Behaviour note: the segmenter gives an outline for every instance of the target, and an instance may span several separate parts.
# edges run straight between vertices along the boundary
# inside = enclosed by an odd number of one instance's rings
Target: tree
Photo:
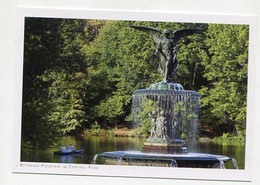
[[[109,125],[122,124],[125,122],[125,117],[130,113],[131,95],[134,90],[138,88],[144,88],[146,87],[158,78],[156,70],[150,60],[153,52],[150,52],[149,37],[142,39],[144,34],[135,32],[135,30],[131,29],[129,26],[132,22],[124,21],[109,21],[104,27],[96,41],[96,46],[97,44],[99,54],[98,63],[98,68],[102,70],[102,74],[108,76],[105,83],[110,86],[111,90],[101,102],[96,107],[98,115],[103,118],[104,122]]]
[[[47,121],[53,123],[59,125],[61,133],[65,133],[76,130],[83,125],[85,121],[86,110],[84,104],[84,94],[86,86],[88,82],[86,69],[88,64],[86,60],[86,56],[82,51],[83,45],[84,43],[82,37],[84,37],[84,22],[85,21],[81,20],[63,19],[59,28],[60,43],[59,47],[60,51],[57,59],[52,67],[45,71],[44,75],[42,75],[42,80],[49,83],[48,92],[48,104],[52,107],[47,115]]]
[[[209,81],[209,85],[203,87],[200,91],[202,97],[201,101],[202,113],[202,121],[208,124],[211,123],[215,125],[223,124],[228,127],[227,131],[236,132],[236,129],[243,130],[245,129],[246,118],[247,84],[248,59],[249,29],[248,25],[231,25],[209,24],[205,42],[208,50],[201,51],[202,63],[205,69],[204,72],[204,76]]]
[[[39,142],[45,144],[51,142],[55,137],[49,137],[56,134],[58,130],[56,125],[49,124],[45,116],[49,109],[49,105],[42,103],[48,100],[48,90],[47,92],[48,83],[44,82],[40,77],[44,72],[44,71],[52,66],[54,61],[58,58],[59,52],[59,38],[58,30],[61,23],[61,19],[47,19],[29,18],[25,18],[25,26],[24,49],[23,95],[22,124],[22,142],[32,142],[35,147]]]
[[[68,133],[88,128],[95,123],[104,127],[130,123],[125,119],[130,114],[132,94],[134,90],[146,88],[163,79],[157,72],[158,64],[158,57],[154,54],[155,44],[149,34],[131,29],[129,25],[151,26],[161,30],[168,29],[173,31],[177,29],[191,27],[195,28],[201,26],[197,24],[158,22],[126,21],[80,20],[68,19],[26,18],[25,23],[24,66],[23,97],[22,134],[23,141],[34,141],[49,142],[46,138],[53,138],[62,133]],[[196,34],[182,38],[179,42],[179,49],[177,57],[179,64],[178,78],[176,82],[181,84],[188,90],[197,90],[202,94],[201,106],[201,122],[212,127],[222,124],[228,125],[233,130],[238,129],[245,130],[248,51],[248,25],[230,25],[210,24],[205,26],[204,34]],[[147,123],[148,117],[143,122]]]
[[[88,20],[58,19],[34,18],[26,18],[25,25],[24,69],[23,96],[23,109],[22,132],[22,139],[25,141],[44,144],[49,143],[62,133],[66,133],[77,130],[87,122],[86,88],[89,81],[88,72],[88,68],[91,63],[91,59],[84,50],[84,46],[90,43],[101,25],[96,25],[88,24]],[[91,29],[93,35],[86,35],[85,31]]]
[[[158,64],[158,59],[156,55],[154,55],[155,49],[155,45],[150,35],[146,33],[137,31],[129,27],[131,24],[136,25],[157,27],[159,29],[168,29],[175,30],[181,28],[188,27],[188,24],[154,22],[153,22],[127,21],[108,21],[96,39],[96,47],[99,54],[97,58],[98,65],[98,69],[103,71],[100,73],[107,76],[105,83],[110,85],[111,90],[96,108],[98,115],[103,118],[104,122],[110,125],[114,125],[118,123],[124,123],[127,116],[130,112],[131,108],[131,100],[133,91],[137,89],[143,89],[163,79],[157,72]],[[184,41],[197,41],[196,43],[203,39],[201,36],[195,35],[185,39],[185,40],[180,43],[181,46],[180,53],[178,60],[184,62],[181,64],[184,69],[180,69],[179,82],[184,83],[188,87],[196,86],[196,83],[201,81],[201,67],[196,67],[199,60],[197,55],[189,55],[189,53],[183,54],[184,49],[181,48],[185,46]],[[199,50],[200,46],[189,44],[189,50]],[[191,64],[196,64],[192,73],[184,68],[189,68]],[[190,76],[194,77],[191,82],[187,81]],[[199,27],[195,23],[192,27]]]

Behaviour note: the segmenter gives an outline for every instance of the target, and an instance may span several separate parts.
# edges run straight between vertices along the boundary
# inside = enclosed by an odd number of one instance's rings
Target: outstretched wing
[[[175,31],[174,30],[173,37],[175,40],[176,41],[180,40],[182,37],[183,37],[197,33],[202,33],[204,29],[202,28],[187,28],[183,29],[179,29]]]
[[[152,35],[153,40],[157,43],[159,43],[160,38],[161,30],[158,29],[153,27],[144,26],[140,26],[130,25],[131,28],[134,28],[139,30],[142,31],[146,32]]]

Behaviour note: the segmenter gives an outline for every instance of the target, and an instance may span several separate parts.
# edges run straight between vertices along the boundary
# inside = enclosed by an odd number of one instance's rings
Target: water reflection
[[[48,147],[50,148],[45,150],[35,149],[26,149],[22,148],[21,157],[21,161],[28,162],[42,162],[65,163],[91,164],[94,160],[96,164],[102,163],[99,158],[94,156],[97,154],[110,151],[140,151],[146,138],[123,137],[103,136],[99,137],[95,136],[86,136],[79,137],[69,136],[61,138],[54,148]],[[239,169],[244,169],[245,161],[245,146],[232,146],[216,144],[207,142],[208,143],[199,143],[194,147],[192,152],[198,152],[229,156],[230,157],[236,159]],[[67,146],[72,143],[75,149],[85,149],[84,153],[80,155],[54,155],[53,151],[60,150],[60,146],[63,144]],[[225,163],[226,168],[234,168],[234,165],[232,161]]]
[[[73,163],[73,156],[71,155],[61,155],[61,163]]]

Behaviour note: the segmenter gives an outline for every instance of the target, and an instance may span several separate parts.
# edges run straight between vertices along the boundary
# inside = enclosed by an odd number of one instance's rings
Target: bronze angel
[[[162,31],[158,29],[153,27],[141,26],[137,26],[131,25],[130,27],[143,31],[150,33],[152,37],[156,44],[156,50],[155,54],[159,54],[159,66],[158,70],[164,79],[164,82],[171,82],[171,78],[176,77],[176,75],[178,68],[177,53],[178,45],[178,41],[183,37],[193,34],[198,33],[202,33],[203,29],[204,28],[198,27],[200,28],[189,28],[179,29],[174,31],[170,37],[171,31],[167,29]],[[163,34],[163,37],[161,37],[161,34]]]

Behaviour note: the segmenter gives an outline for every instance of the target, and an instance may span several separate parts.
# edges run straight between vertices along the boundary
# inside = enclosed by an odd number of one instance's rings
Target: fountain
[[[149,119],[151,124],[151,128],[150,135],[145,142],[141,151],[121,151],[105,152],[98,155],[104,159],[106,164],[117,165],[159,166],[170,167],[188,167],[211,168],[225,168],[225,162],[232,160],[233,164],[237,166],[235,160],[225,156],[209,154],[189,152],[184,142],[181,138],[183,136],[190,139],[196,139],[200,95],[198,92],[184,89],[181,84],[175,83],[171,80],[175,78],[178,69],[177,52],[177,42],[181,37],[196,33],[200,33],[204,30],[202,28],[188,29],[180,29],[175,31],[172,37],[170,37],[171,32],[168,30],[161,31],[155,28],[135,26],[130,27],[151,33],[157,45],[156,52],[160,56],[159,67],[159,71],[165,80],[154,84],[146,89],[138,89],[133,92],[132,107],[133,122],[137,125],[145,117]],[[159,37],[160,33],[164,33],[164,37]]]
[[[200,95],[194,91],[188,91],[184,90],[180,84],[177,84],[170,82],[167,83],[161,82],[151,86],[149,89],[139,89],[133,92],[132,109],[133,119],[138,125],[138,115],[142,114],[142,110],[149,110],[148,114],[150,115],[151,119],[151,127],[152,125],[151,133],[149,137],[144,144],[143,150],[142,151],[146,153],[187,153],[187,149],[184,144],[183,140],[179,139],[181,136],[181,134],[185,134],[188,138],[196,138],[196,128],[198,115]]]

